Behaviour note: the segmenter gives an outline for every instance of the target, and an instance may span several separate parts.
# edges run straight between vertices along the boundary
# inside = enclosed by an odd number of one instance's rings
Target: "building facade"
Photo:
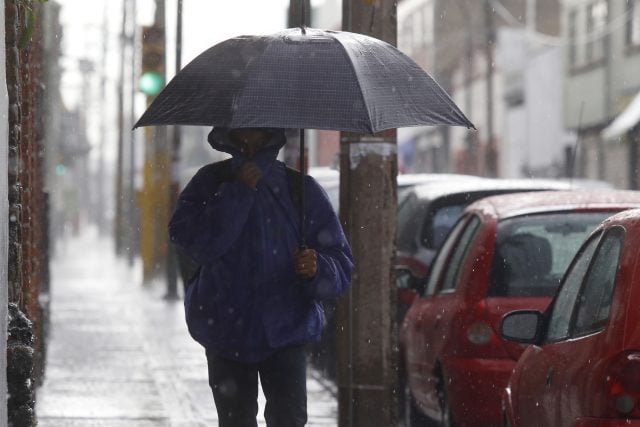
[[[640,0],[562,0],[563,33],[567,42],[564,71],[566,76],[565,97],[565,126],[578,134],[580,145],[577,152],[576,173],[585,177],[606,180],[621,188],[638,189],[638,130],[630,127],[627,132],[607,139],[602,136],[602,132],[631,102],[640,91]]]
[[[560,22],[558,0],[499,1],[439,0],[402,0],[398,7],[399,46],[438,81],[476,126],[477,131],[449,127],[408,129],[399,132],[401,158],[412,159],[408,170],[416,172],[459,172],[482,175],[511,177],[530,176],[557,176],[564,161],[564,141],[566,137],[562,121],[562,67],[562,48],[536,38],[530,34],[543,34],[552,38],[558,35]]]

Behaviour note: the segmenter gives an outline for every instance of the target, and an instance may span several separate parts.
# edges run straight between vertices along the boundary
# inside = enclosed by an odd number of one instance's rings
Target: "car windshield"
[[[561,213],[529,215],[505,220],[498,224],[495,250],[492,263],[489,296],[525,297],[530,296],[553,296],[561,278],[580,245],[586,237],[600,222],[612,214],[605,212],[573,212],[571,213]]]

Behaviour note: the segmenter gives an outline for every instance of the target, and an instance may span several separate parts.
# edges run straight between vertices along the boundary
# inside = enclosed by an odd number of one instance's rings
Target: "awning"
[[[634,98],[618,117],[600,133],[603,139],[616,139],[623,135],[640,122],[640,92]]]

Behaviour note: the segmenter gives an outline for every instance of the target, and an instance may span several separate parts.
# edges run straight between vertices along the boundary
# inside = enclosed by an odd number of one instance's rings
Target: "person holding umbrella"
[[[306,418],[304,344],[318,339],[323,321],[320,300],[340,295],[348,287],[354,262],[339,222],[320,186],[311,178],[297,173],[298,186],[290,184],[292,175],[275,157],[285,141],[283,128],[300,130],[300,154],[304,153],[304,129],[327,129],[374,135],[388,129],[413,126],[448,125],[476,129],[441,86],[416,63],[390,44],[362,34],[308,28],[301,26],[266,35],[237,36],[208,48],[177,73],[148,107],[133,127],[168,125],[214,126],[210,139],[213,147],[232,154],[232,160],[202,168],[183,191],[170,225],[171,239],[201,265],[186,292],[185,307],[190,334],[207,348],[211,383],[222,426],[255,426],[257,379],[259,374],[267,400],[265,415],[268,425],[280,427],[304,425]]]
[[[258,383],[259,377],[266,400],[265,417],[268,426],[302,426],[306,424],[306,363],[305,344],[319,340],[324,323],[322,300],[338,297],[349,287],[353,265],[351,250],[338,219],[324,191],[312,178],[290,170],[276,158],[279,150],[286,142],[284,128],[235,128],[214,127],[208,138],[212,148],[231,154],[231,159],[205,166],[199,170],[181,193],[169,226],[171,241],[199,265],[185,292],[185,308],[189,332],[206,350],[210,384],[218,413],[220,426],[256,426]],[[303,184],[306,197],[305,204],[297,203],[295,187]],[[304,205],[304,228],[300,223],[300,206]]]

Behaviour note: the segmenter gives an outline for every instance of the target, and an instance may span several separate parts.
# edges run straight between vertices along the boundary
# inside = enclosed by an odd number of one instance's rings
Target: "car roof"
[[[571,188],[570,184],[549,180],[527,179],[499,179],[472,177],[474,178],[464,180],[460,179],[447,182],[434,182],[416,185],[410,190],[420,199],[432,200],[443,197],[477,192],[506,191],[516,191],[567,190]]]
[[[640,225],[640,208],[638,209],[631,209],[621,212],[615,214],[609,217],[603,221],[599,228],[604,228],[613,225],[617,224],[636,225],[636,224]]]
[[[416,174],[401,174],[397,175],[397,184],[398,188],[408,187],[423,184],[432,184],[435,182],[466,180],[473,179],[482,180],[486,178],[471,175],[444,173],[418,173]],[[339,185],[340,177],[339,171],[325,167],[314,167],[309,169],[308,174],[323,186],[332,187]]]
[[[573,190],[569,191],[544,191],[490,196],[477,201],[467,207],[467,211],[475,210],[491,213],[502,219],[517,216],[545,212],[584,209],[596,209],[619,208],[629,209],[640,207],[640,191],[622,190]]]
[[[478,179],[485,179],[478,176],[461,174],[447,173],[413,173],[411,174],[397,174],[397,181],[398,187],[417,185],[427,183],[439,182],[449,180]]]

